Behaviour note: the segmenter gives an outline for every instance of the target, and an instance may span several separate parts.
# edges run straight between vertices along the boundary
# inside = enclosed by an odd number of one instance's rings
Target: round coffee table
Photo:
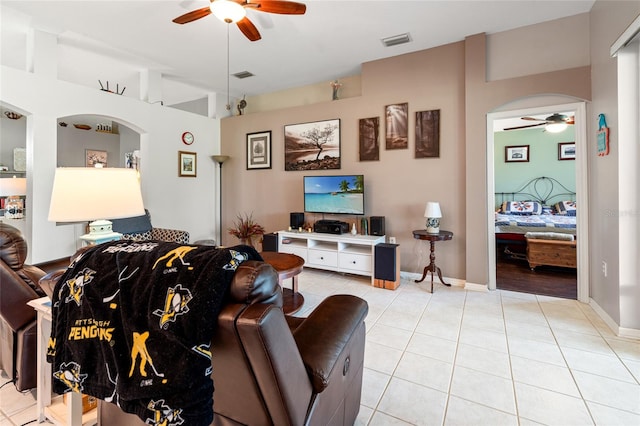
[[[304,259],[299,256],[287,253],[271,252],[261,252],[260,254],[265,262],[269,264],[275,269],[278,274],[278,279],[283,291],[283,312],[286,314],[291,314],[296,312],[301,308],[304,303],[304,298],[302,294],[298,292],[298,285],[297,276],[303,269]],[[292,289],[283,287],[283,281],[292,277]]]

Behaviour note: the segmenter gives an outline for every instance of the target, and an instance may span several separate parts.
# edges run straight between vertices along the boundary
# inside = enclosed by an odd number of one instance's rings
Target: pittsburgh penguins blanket
[[[234,273],[239,264],[248,259],[262,260],[252,247],[241,246],[225,249],[155,241],[135,242],[116,241],[92,247],[77,258],[56,284],[52,302],[52,329],[46,358],[52,365],[54,392],[77,391],[117,404],[125,411],[137,415],[149,425],[210,425],[213,419],[213,388],[210,344],[222,303]]]

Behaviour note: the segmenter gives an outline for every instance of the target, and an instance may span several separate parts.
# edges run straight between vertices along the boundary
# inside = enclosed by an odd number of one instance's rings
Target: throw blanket
[[[136,414],[149,425],[210,425],[213,419],[213,388],[210,344],[222,303],[236,268],[245,260],[261,258],[255,250],[247,246],[220,249],[209,246],[196,246],[157,241],[131,242],[116,241],[92,247],[77,258],[56,284],[52,302],[52,328],[47,357],[52,366],[54,391],[61,393],[72,391],[81,392],[119,405],[124,411]]]

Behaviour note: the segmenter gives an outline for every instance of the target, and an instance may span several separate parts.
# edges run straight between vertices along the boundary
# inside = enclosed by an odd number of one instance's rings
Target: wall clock
[[[182,135],[182,139],[183,143],[187,145],[191,145],[194,141],[194,137],[192,133],[190,132],[184,132]]]

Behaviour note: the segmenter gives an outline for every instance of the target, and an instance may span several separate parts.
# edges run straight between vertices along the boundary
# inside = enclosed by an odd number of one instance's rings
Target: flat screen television
[[[304,176],[304,211],[310,213],[343,214],[364,215],[364,179],[363,175],[341,175],[337,176]]]

